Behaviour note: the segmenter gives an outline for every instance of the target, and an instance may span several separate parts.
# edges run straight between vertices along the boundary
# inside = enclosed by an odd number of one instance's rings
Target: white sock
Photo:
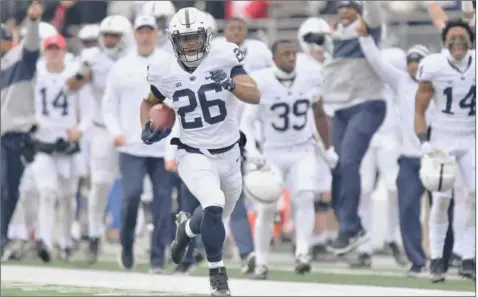
[[[224,267],[224,264],[222,260],[218,262],[208,262],[208,265],[209,269],[220,268],[220,267]]]
[[[399,220],[398,203],[397,192],[395,191],[388,191],[387,210],[387,232],[384,239],[386,243],[390,243],[395,241],[395,235],[399,226]]]
[[[53,192],[49,191],[43,191],[45,192],[40,192],[40,196],[38,216],[38,234],[37,238],[42,240],[45,245],[51,250],[53,246],[53,238],[54,224],[56,215],[55,208],[56,196]]]
[[[470,226],[465,229],[463,233],[462,239],[463,245],[461,250],[462,252],[461,257],[462,255],[462,259],[468,260],[469,259],[474,259],[475,257],[475,247],[476,229],[474,226]]]
[[[185,231],[188,237],[193,238],[198,235],[196,234],[194,234],[191,229],[190,225],[190,221],[189,219],[186,223],[185,227]]]
[[[442,258],[443,256],[443,249],[446,236],[446,233],[448,229],[448,223],[442,224],[437,224],[430,222],[429,227],[430,252],[431,259],[435,259]]]
[[[454,238],[453,253],[461,257],[463,253],[464,241],[464,234],[465,230],[466,218],[464,214],[466,213],[466,203],[459,203],[455,202],[454,211],[453,228]]]
[[[295,214],[296,244],[296,249],[295,253],[296,257],[300,255],[308,255],[310,248],[310,242],[313,232],[315,220],[314,203],[314,193],[311,191],[297,193],[296,197],[292,197],[293,206],[293,210]]]
[[[311,244],[314,245],[325,245],[327,241],[327,231],[323,231],[321,234],[317,235],[313,235],[311,239]]]
[[[270,240],[273,234],[273,222],[276,210],[276,205],[274,204],[272,205],[257,205],[257,215],[255,225],[254,239],[254,243],[256,258],[256,266],[267,266],[270,247]]]
[[[362,199],[361,203],[359,207],[359,214],[363,228],[368,232],[370,232],[371,226],[371,209],[370,196],[368,195],[362,195],[361,198]],[[358,252],[362,254],[364,253],[367,254],[371,255],[373,251],[373,247],[372,242],[373,241],[369,240],[360,245],[358,248]],[[366,199],[368,200],[363,200]]]
[[[338,234],[338,231],[336,230],[327,230],[327,238],[328,240],[332,240],[332,241],[336,239]]]

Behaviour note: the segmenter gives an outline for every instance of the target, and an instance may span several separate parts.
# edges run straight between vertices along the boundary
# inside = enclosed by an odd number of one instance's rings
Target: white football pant
[[[383,133],[374,135],[369,148],[362,161],[360,170],[361,178],[361,194],[359,210],[359,214],[364,230],[371,232],[372,222],[373,205],[371,196],[374,190],[376,175],[379,172],[385,183],[387,191],[387,223],[387,230],[385,240],[386,244],[395,241],[395,236],[399,223],[398,201],[396,181],[399,169],[398,165],[399,149],[399,144],[396,135],[392,133]],[[372,241],[370,240],[360,245],[358,249],[359,253],[372,254],[373,248]]]
[[[92,129],[90,170],[91,168],[91,187],[88,199],[88,233],[90,238],[100,238],[104,230],[104,223],[105,213],[108,201],[110,190],[114,182],[119,177],[119,165],[118,152],[114,146],[112,137],[108,131],[104,128],[94,126]]]
[[[293,212],[293,216],[295,227],[296,257],[300,255],[309,255],[311,238],[313,233],[315,219],[314,204],[314,200],[317,189],[317,163],[315,143],[310,142],[285,148],[265,150],[264,154],[267,164],[272,164],[278,167],[281,172],[290,194]],[[256,266],[268,266],[268,258],[270,243],[273,233],[273,219],[277,208],[277,204],[269,205],[257,205],[257,215],[255,229],[254,243],[256,251]]]
[[[53,244],[53,237],[54,227],[58,225],[60,233],[59,244],[61,248],[65,248],[72,247],[71,229],[73,221],[73,208],[78,186],[79,175],[77,170],[78,154],[75,156],[57,155],[59,154],[50,155],[43,153],[37,153],[32,166],[39,194],[38,227],[37,239],[42,240],[51,251]],[[58,207],[59,221],[55,222],[55,209]]]
[[[440,149],[446,152],[452,152],[456,157],[460,176],[466,188],[466,194],[461,197],[455,194],[455,201],[459,206],[457,211],[461,209],[465,213],[457,213],[458,217],[464,217],[464,228],[462,235],[458,235],[462,238],[461,247],[462,259],[473,259],[475,256],[475,189],[476,189],[475,178],[476,163],[475,156],[475,134],[461,135],[456,133],[437,131],[432,130],[430,142],[431,147]],[[448,209],[451,197],[453,196],[452,190],[440,193],[436,192],[432,193],[433,204],[431,208],[429,221],[430,239],[431,259],[443,258],[443,248],[449,224],[448,221]]]

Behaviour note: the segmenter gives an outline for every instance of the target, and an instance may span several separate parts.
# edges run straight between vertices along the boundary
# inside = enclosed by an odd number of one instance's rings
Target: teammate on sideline
[[[164,156],[165,148],[165,140],[150,146],[145,145],[140,139],[141,129],[137,124],[139,120],[139,115],[130,111],[138,109],[148,84],[144,79],[148,65],[165,56],[170,56],[167,52],[156,47],[158,33],[158,29],[155,18],[151,15],[138,15],[135,21],[135,36],[137,47],[116,63],[110,71],[103,100],[103,117],[107,128],[111,135],[125,135],[127,143],[118,147],[123,191],[122,202],[121,247],[122,245],[121,262],[124,269],[132,269],[134,262],[134,254],[135,230],[141,195],[143,193],[144,177],[148,176],[152,181],[152,211],[154,228],[151,239],[150,273],[164,273],[166,245],[170,243],[170,237],[172,191],[177,179],[176,175],[165,170]]]
[[[104,216],[108,200],[108,194],[113,183],[118,176],[118,153],[115,147],[120,146],[126,143],[125,135],[117,135],[111,136],[106,129],[101,112],[102,101],[109,71],[117,60],[125,55],[133,43],[132,28],[130,21],[121,15],[113,15],[105,18],[100,25],[99,47],[91,48],[83,51],[81,55],[82,66],[79,72],[68,81],[67,86],[70,91],[76,91],[89,82],[93,89],[93,93],[96,103],[93,119],[93,128],[91,132],[90,170],[91,174],[91,187],[88,200],[88,224],[89,246],[87,254],[87,261],[91,264],[96,263],[99,251],[100,240],[104,227]]]
[[[422,144],[422,153],[427,154],[436,149],[455,156],[457,160],[459,170],[469,194],[465,198],[469,206],[466,210],[467,224],[463,233],[465,237],[460,275],[475,279],[475,263],[474,259],[475,251],[475,193],[476,189],[475,172],[476,168],[475,159],[476,105],[475,101],[476,87],[475,57],[470,50],[475,38],[471,29],[468,24],[460,20],[448,22],[442,32],[442,41],[447,50],[443,53],[434,54],[423,60],[418,73],[419,86],[416,97],[415,120],[415,130]],[[430,268],[433,282],[445,281],[445,271],[443,259],[443,247],[448,227],[448,210],[452,190],[444,192],[434,192],[429,222],[430,230],[431,261]],[[430,137],[427,132],[428,128],[425,119],[425,113],[432,98],[435,104],[435,112],[432,119]]]
[[[39,194],[37,249],[38,256],[45,262],[50,262],[53,245],[53,229],[55,225],[55,208],[58,203],[60,218],[60,260],[70,260],[72,250],[71,228],[73,221],[73,206],[79,179],[78,164],[81,160],[78,155],[79,149],[79,139],[90,123],[89,110],[91,88],[86,87],[74,94],[65,94],[64,87],[67,79],[77,71],[79,67],[78,63],[65,64],[64,57],[66,53],[66,42],[63,36],[57,35],[45,39],[43,44],[46,68],[39,72],[35,87],[35,103],[36,117],[39,127],[35,134],[38,152],[32,165],[32,169]]]
[[[291,192],[294,213],[296,232],[296,262],[295,271],[301,275],[310,271],[310,240],[314,226],[314,201],[316,188],[317,168],[316,153],[313,133],[308,122],[309,109],[313,106],[313,112],[317,129],[326,148],[331,148],[328,123],[321,101],[317,101],[320,95],[322,77],[320,72],[310,73],[304,68],[296,68],[297,49],[294,42],[286,40],[278,40],[272,47],[274,66],[252,73],[253,77],[257,83],[262,95],[260,105],[246,105],[243,116],[242,128],[246,135],[254,136],[254,123],[260,120],[264,134],[264,158],[252,141],[246,144],[247,160],[259,166],[265,162],[277,166],[285,178],[287,187]],[[255,272],[251,277],[255,279],[267,279],[268,258],[273,219],[276,208],[276,204],[269,205],[261,204],[257,205],[258,215],[255,228],[256,264]],[[334,153],[326,156],[329,162],[336,164],[338,156]]]
[[[238,145],[243,145],[245,141],[239,130],[236,114],[239,103],[232,95],[245,103],[258,104],[260,99],[260,93],[254,81],[243,68],[244,55],[236,45],[228,43],[210,45],[211,29],[206,15],[195,8],[184,8],[177,12],[170,24],[170,38],[178,60],[166,57],[149,67],[148,80],[151,85],[151,93],[143,102],[141,108],[141,121],[144,126],[142,137],[143,141],[150,144],[164,138],[171,130],[151,129],[148,113],[154,105],[163,102],[166,97],[171,98],[180,123],[180,137],[171,141],[178,146],[178,173],[193,195],[199,200],[201,207],[197,208],[192,216],[185,213],[178,214],[176,236],[171,246],[172,260],[177,264],[181,262],[191,241],[197,234],[201,234],[207,256],[209,269],[211,292],[212,296],[230,296],[227,273],[222,258],[222,250],[225,237],[225,231],[222,218],[230,215],[242,191],[241,157]]]

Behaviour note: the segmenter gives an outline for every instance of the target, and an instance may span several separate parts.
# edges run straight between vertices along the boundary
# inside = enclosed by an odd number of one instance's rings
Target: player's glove
[[[231,91],[235,88],[235,81],[230,77],[227,74],[224,70],[220,69],[218,70],[210,71],[211,77],[211,78],[214,82],[222,87],[226,90]]]
[[[148,145],[150,145],[163,139],[167,137],[171,133],[172,129],[168,127],[163,129],[159,128],[153,129],[151,126],[152,121],[148,120],[145,124],[142,131],[141,138],[144,143]]]
[[[334,169],[337,165],[339,158],[336,152],[335,151],[334,147],[331,146],[330,148],[325,151],[325,153],[324,157],[328,164],[331,169]]]

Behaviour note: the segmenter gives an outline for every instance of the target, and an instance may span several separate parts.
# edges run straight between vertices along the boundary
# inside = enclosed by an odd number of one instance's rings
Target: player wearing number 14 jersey
[[[309,121],[314,121],[327,150],[325,157],[332,167],[337,161],[337,156],[330,145],[327,118],[319,98],[322,79],[321,72],[311,72],[304,68],[296,68],[297,48],[294,42],[288,41],[277,41],[272,47],[274,66],[252,73],[253,77],[257,83],[262,95],[260,105],[249,105],[245,107],[241,124],[244,132],[249,136],[254,136],[254,123],[258,121],[262,124],[263,135],[265,140],[263,146],[263,156],[267,164],[275,165],[280,169],[291,195],[294,213],[296,232],[296,272],[302,274],[310,271],[310,261],[309,252],[315,217],[314,210],[314,199],[317,188],[317,172],[316,145],[312,126]],[[256,270],[252,278],[263,279],[267,277],[267,258],[270,241],[272,234],[272,223],[276,205],[258,205],[255,237],[256,257]],[[261,154],[252,141],[246,144],[247,161],[259,164],[263,163]]]
[[[470,50],[474,40],[474,34],[468,25],[461,21],[449,21],[442,32],[442,37],[446,50],[442,53],[428,56],[423,60],[418,72],[419,87],[416,96],[415,131],[422,142],[422,154],[428,154],[435,150],[440,150],[446,153],[456,156],[459,171],[468,191],[466,213],[459,215],[466,217],[461,274],[467,277],[474,278],[475,274],[475,196],[476,186],[475,182],[476,170],[475,150],[476,116],[476,86],[475,57]],[[430,269],[434,282],[443,281],[445,272],[443,260],[443,247],[448,226],[447,210],[452,194],[451,190],[444,192],[434,192],[430,218],[430,237],[431,259]],[[435,108],[431,122],[431,131],[429,141],[427,135],[427,128],[425,122],[425,112],[432,98],[435,104]],[[434,174],[440,177],[438,183],[441,185],[443,166],[438,173],[423,172],[425,174]]]
[[[32,170],[39,194],[39,200],[37,244],[37,251],[40,258],[47,263],[51,260],[51,251],[53,247],[53,231],[55,224],[55,210],[58,205],[61,214],[60,227],[60,236],[61,258],[67,260],[71,254],[72,242],[70,229],[73,222],[73,203],[77,191],[79,176],[79,140],[83,132],[87,129],[89,121],[88,113],[91,107],[89,100],[92,96],[89,86],[74,94],[66,94],[64,90],[67,79],[73,75],[79,69],[79,63],[65,64],[66,40],[60,35],[55,35],[44,40],[44,52],[46,67],[38,69],[37,80],[35,86],[35,111],[38,128],[34,135],[37,142],[37,154],[32,165]]]
[[[222,258],[222,250],[225,237],[225,231],[222,218],[230,215],[242,190],[241,158],[238,144],[242,145],[237,119],[237,108],[239,103],[235,97],[246,103],[257,104],[260,98],[260,93],[253,79],[249,77],[242,65],[244,56],[236,45],[227,42],[210,45],[211,29],[207,16],[202,12],[194,8],[183,8],[172,19],[169,28],[171,41],[177,57],[167,56],[148,67],[148,80],[151,86],[151,93],[143,102],[141,108],[141,119],[144,126],[142,139],[148,145],[165,137],[168,133],[160,128],[152,129],[148,116],[149,111],[153,105],[159,104],[167,97],[172,99],[174,109],[177,115],[180,128],[179,138],[173,138],[172,143],[178,146],[177,158],[179,175],[193,195],[198,199],[201,205],[191,217],[185,213],[180,213],[177,217],[177,233],[171,247],[172,260],[178,265],[183,259],[189,244],[197,234],[201,234],[207,256],[210,277],[211,295],[216,296],[230,296],[227,275]]]

